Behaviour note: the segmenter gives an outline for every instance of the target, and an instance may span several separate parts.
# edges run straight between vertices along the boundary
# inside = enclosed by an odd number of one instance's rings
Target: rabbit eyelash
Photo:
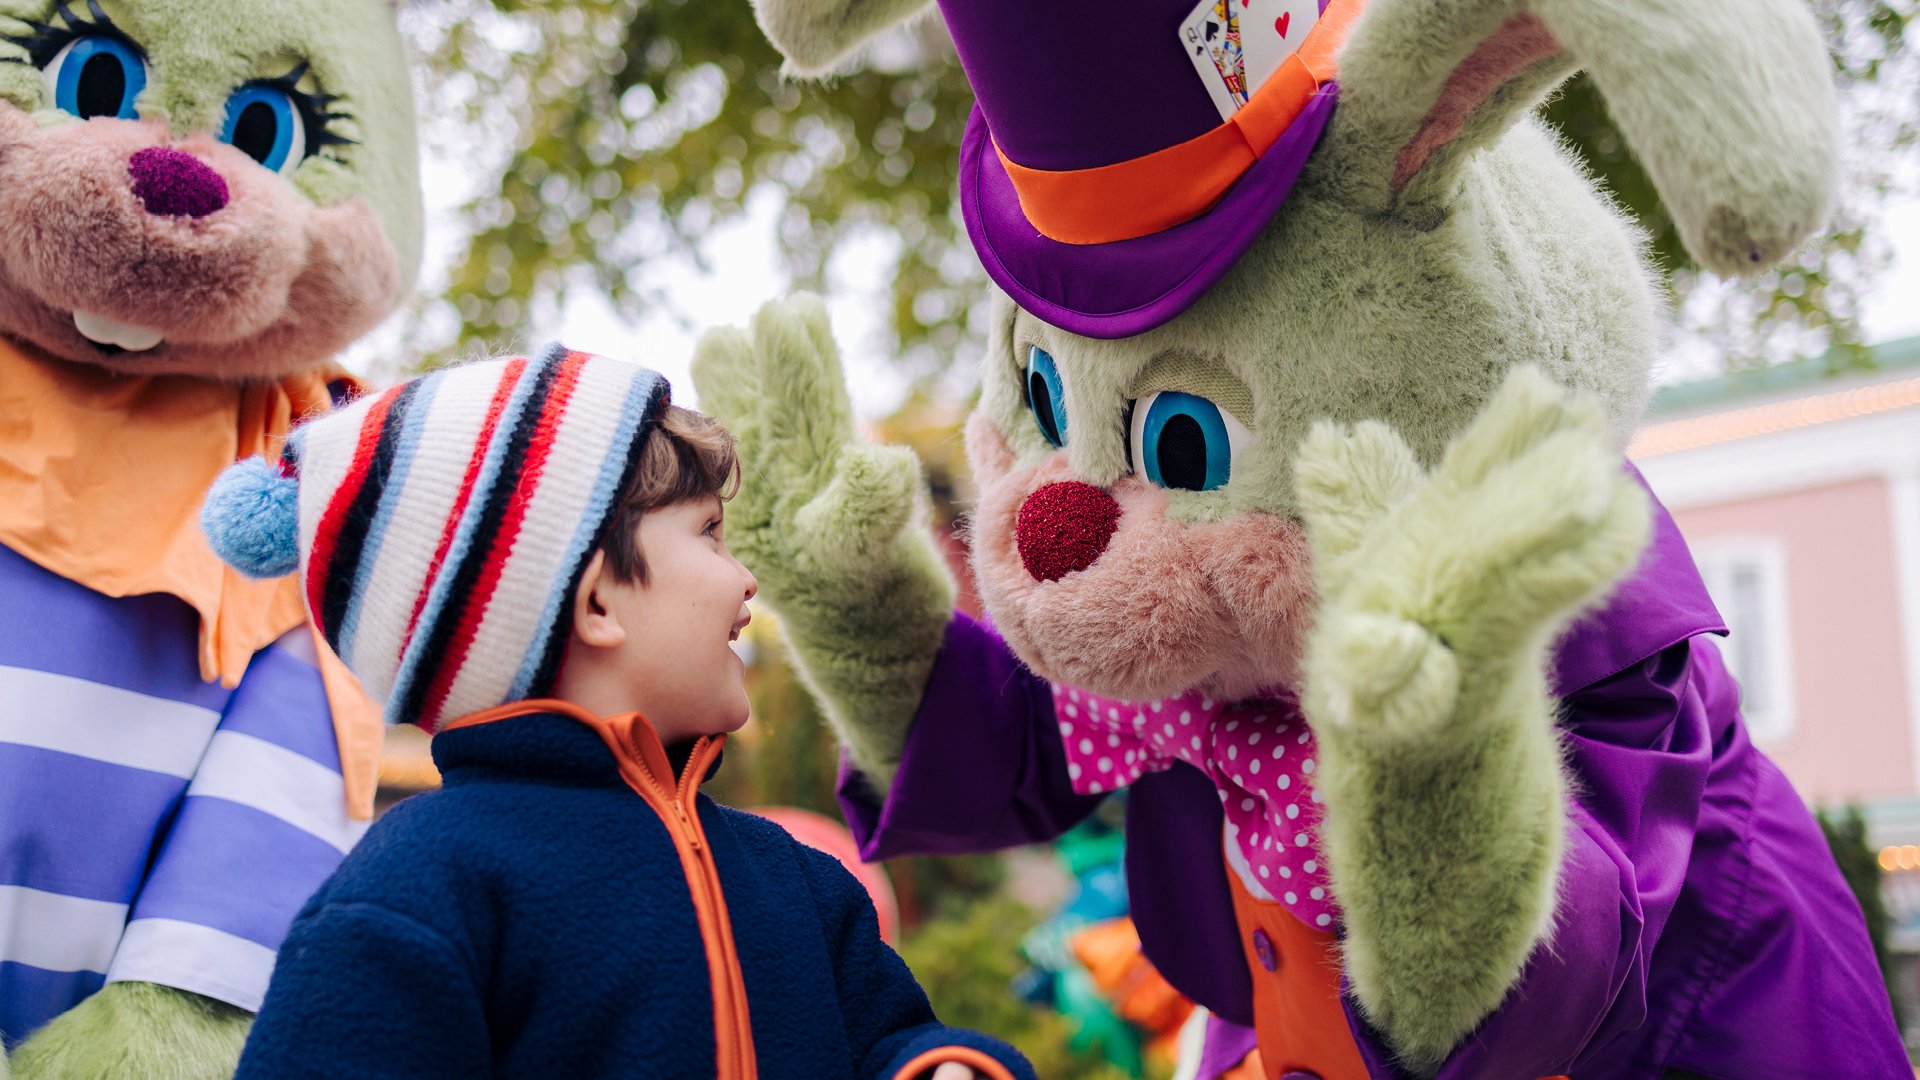
[[[278,77],[254,81],[251,85],[272,87],[285,93],[301,112],[306,128],[308,156],[321,156],[328,148],[357,144],[356,140],[340,134],[333,129],[335,125],[353,119],[350,113],[333,110],[341,98],[322,90],[306,91],[299,89],[299,83],[308,75],[310,64],[302,59],[293,69]],[[325,154],[336,159],[338,155]]]
[[[69,0],[58,0],[48,22],[21,19],[29,29],[26,33],[4,35],[4,39],[16,45],[27,53],[27,57],[6,57],[8,61],[43,67],[54,59],[60,50],[77,38],[88,35],[106,35],[118,39],[144,57],[146,52],[128,35],[115,24],[96,0],[86,0],[86,14],[77,16]]]

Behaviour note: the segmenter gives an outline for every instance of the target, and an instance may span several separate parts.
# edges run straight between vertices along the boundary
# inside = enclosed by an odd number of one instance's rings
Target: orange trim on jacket
[[[952,1062],[965,1064],[989,1080],[1014,1080],[1012,1073],[999,1061],[987,1053],[966,1046],[945,1046],[931,1049],[915,1056],[896,1072],[890,1080],[915,1080],[940,1065]]]
[[[1338,75],[1337,53],[1362,7],[1364,0],[1332,0],[1302,44],[1233,116],[1199,136],[1152,153],[1104,166],[1058,171],[1029,168],[1012,161],[996,145],[995,150],[1018,197],[1023,214],[1041,235],[1061,243],[1087,245],[1114,242],[1157,233],[1195,218],[1212,206],[1282,135],[1324,85]]]
[[[551,699],[536,699],[512,703],[459,718],[439,727],[444,732],[509,718],[533,715],[563,715],[591,727],[612,752],[623,780],[651,807],[663,822],[680,857],[709,964],[716,1035],[716,1080],[752,1080],[758,1075],[745,986],[719,874],[697,812],[698,785],[725,744],[726,735],[698,739],[679,777],[675,777],[663,746],[650,723],[637,711],[605,719],[573,703]]]

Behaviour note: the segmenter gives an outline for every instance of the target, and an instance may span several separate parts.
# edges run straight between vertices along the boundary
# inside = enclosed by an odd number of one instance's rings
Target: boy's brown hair
[[[734,436],[712,418],[685,407],[667,405],[658,415],[624,480],[620,495],[611,512],[598,549],[606,554],[608,567],[616,581],[648,583],[648,570],[637,540],[637,528],[645,513],[689,499],[711,496],[724,500],[730,499],[739,486],[739,467]]]

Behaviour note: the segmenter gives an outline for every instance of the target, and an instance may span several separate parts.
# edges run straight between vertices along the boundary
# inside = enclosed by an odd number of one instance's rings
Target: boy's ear
[[[583,571],[573,599],[572,614],[572,635],[585,646],[596,648],[615,648],[624,642],[627,632],[605,594],[616,583],[610,573],[604,550],[596,550]]]
[[[1818,25],[1801,0],[1369,0],[1339,58],[1340,104],[1323,148],[1348,191],[1385,213],[1448,204],[1458,189],[1459,173],[1474,151],[1493,142],[1577,69],[1589,71],[1615,123],[1648,171],[1691,253],[1716,273],[1754,273],[1778,261],[1823,224],[1834,196],[1837,123],[1830,64]]]

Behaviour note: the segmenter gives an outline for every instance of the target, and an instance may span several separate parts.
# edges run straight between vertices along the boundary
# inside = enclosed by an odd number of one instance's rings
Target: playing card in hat
[[[1226,0],[1238,8],[1238,37],[1244,56],[1244,72],[1247,95],[1252,96],[1298,49],[1320,17],[1320,0]]]
[[[1181,47],[1186,51],[1222,118],[1229,118],[1246,102],[1249,94],[1241,37],[1239,7],[1244,0],[1202,0],[1180,26]],[[1306,0],[1311,7],[1316,1]]]

